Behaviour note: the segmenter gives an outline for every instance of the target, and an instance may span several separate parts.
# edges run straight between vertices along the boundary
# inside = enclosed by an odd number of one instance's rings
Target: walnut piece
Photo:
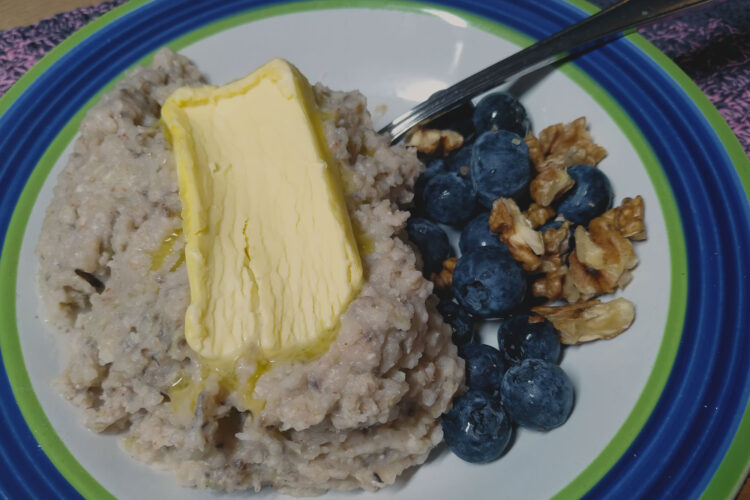
[[[532,283],[532,294],[537,297],[544,297],[551,300],[558,300],[564,298],[565,285],[569,271],[567,266],[563,263],[566,255],[569,250],[570,230],[570,222],[564,221],[559,228],[549,228],[542,234],[545,248],[545,254],[536,272],[544,273]]]
[[[604,223],[611,227],[618,232],[624,237],[636,241],[641,241],[646,239],[646,234],[644,216],[644,202],[640,195],[633,198],[624,198],[620,206],[610,209],[596,219],[598,224]]]
[[[577,164],[583,163],[593,165],[597,165],[607,154],[606,150],[594,143],[586,127],[586,117],[581,117],[568,124],[556,124],[548,127],[541,131],[538,138],[527,137],[526,142],[534,152],[530,158],[535,167],[539,172],[551,167],[565,168]]]
[[[538,138],[531,131],[524,139],[529,149],[529,158],[532,165],[536,166],[541,164],[545,158],[546,154],[543,150]]]
[[[464,141],[463,137],[460,133],[448,129],[444,130],[432,129],[418,129],[407,139],[407,146],[411,146],[416,147],[419,152],[426,154],[432,154],[440,151],[445,157],[452,151],[461,147]]]
[[[626,238],[636,241],[642,241],[646,239],[646,232],[644,218],[644,202],[642,197],[639,195],[634,198],[624,198],[620,206],[611,210],[615,212],[615,221],[618,231]]]
[[[441,134],[440,130],[434,129],[418,129],[407,139],[407,145],[410,146],[416,147],[418,151],[427,154],[431,154],[435,152],[440,145],[441,139]]]
[[[511,250],[512,255],[523,264],[525,270],[538,273],[532,285],[532,295],[553,300],[564,300],[572,304],[557,306],[541,306],[531,309],[552,322],[559,332],[563,343],[572,344],[616,336],[629,327],[634,318],[634,305],[626,299],[617,299],[605,304],[591,298],[601,294],[614,292],[618,288],[624,287],[632,278],[631,271],[638,263],[631,241],[646,239],[643,197],[624,198],[621,205],[606,212],[589,223],[588,230],[582,226],[577,227],[574,234],[575,248],[570,255],[570,222],[564,221],[560,228],[546,230],[542,236],[543,254],[533,251],[521,235],[526,233],[515,224],[513,209],[515,203],[498,200],[493,207],[490,219],[490,230],[500,233],[500,238]],[[529,149],[529,158],[537,173],[529,187],[532,203],[525,214],[530,227],[537,228],[552,217],[553,211],[549,207],[575,184],[567,171],[568,167],[578,164],[597,165],[607,154],[606,150],[594,143],[587,129],[586,121],[583,117],[566,124],[556,124],[542,130],[538,137],[531,133],[524,139]],[[515,249],[511,240],[514,236],[519,241]]]
[[[507,198],[500,198],[494,201],[489,220],[489,230],[498,234],[501,241],[506,244],[515,260],[521,263],[524,270],[533,272],[541,263],[540,256],[544,254],[544,243],[541,233],[533,229],[530,222],[521,212],[514,200]]]
[[[464,141],[464,137],[459,133],[455,131],[448,129],[441,132],[443,151],[445,155],[453,151],[459,149],[463,145]]]
[[[566,266],[562,263],[563,259],[560,255],[550,255],[542,258],[541,263],[537,270],[545,274],[535,280],[532,285],[532,292],[535,297],[544,297],[551,300],[557,300],[563,298],[563,287],[568,270]]]
[[[455,269],[458,258],[452,257],[443,261],[441,272],[432,274],[431,279],[437,288],[444,288],[451,286],[453,273]]]
[[[543,207],[547,207],[564,193],[574,186],[575,182],[570,176],[565,168],[552,167],[541,171],[530,183],[530,194],[532,199],[539,205]]]
[[[576,302],[580,300],[587,300],[597,295],[614,292],[616,288],[624,286],[630,279],[630,270],[636,266],[638,261],[631,242],[621,235],[614,226],[605,219],[599,217],[590,222],[588,232],[581,226],[577,227],[574,234],[575,242],[575,249],[569,257],[569,268],[568,279],[572,286],[567,288],[565,297],[568,302]]]
[[[618,298],[606,303],[597,300],[593,300],[578,304],[572,304],[557,306],[540,306],[532,308],[533,312],[542,316],[549,320],[560,333],[560,339],[563,344],[572,345],[595,340],[612,338],[626,330],[633,322],[635,314],[633,303],[624,298]]]
[[[541,226],[553,217],[555,216],[555,210],[548,206],[541,206],[535,203],[531,203],[525,213],[525,215],[531,224],[531,226],[535,229]]]
[[[569,251],[570,229],[570,222],[565,220],[559,228],[548,228],[543,234],[543,238],[546,255],[561,255],[565,254]]]

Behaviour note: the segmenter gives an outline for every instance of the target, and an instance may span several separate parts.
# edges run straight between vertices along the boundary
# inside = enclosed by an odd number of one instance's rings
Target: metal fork
[[[560,59],[562,54],[577,52],[590,47],[594,42],[609,41],[608,37],[614,38],[624,31],[632,29],[668,15],[677,13],[693,7],[709,3],[714,0],[624,0],[556,33],[476,73],[445,89],[432,94],[429,98],[398,117],[378,132],[391,134],[393,143],[397,142],[414,127],[421,125],[454,109],[470,99],[501,84],[512,77],[517,77],[531,72]]]

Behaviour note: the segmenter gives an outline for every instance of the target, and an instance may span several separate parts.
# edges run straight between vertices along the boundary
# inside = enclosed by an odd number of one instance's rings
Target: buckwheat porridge
[[[133,70],[86,115],[72,157],[58,178],[36,251],[40,260],[40,285],[49,321],[59,328],[68,364],[56,383],[63,395],[80,409],[83,421],[94,432],[120,432],[122,445],[135,459],[172,472],[183,485],[226,490],[271,487],[294,494],[318,494],[330,489],[377,489],[392,483],[406,468],[423,463],[443,436],[438,419],[463,383],[464,365],[451,341],[451,330],[438,315],[431,285],[417,268],[417,258],[401,234],[409,213],[398,208],[411,200],[414,181],[423,168],[414,153],[375,134],[361,93],[334,92],[318,84],[314,89],[329,147],[346,172],[348,211],[364,245],[361,254],[366,283],[343,315],[337,337],[326,352],[311,361],[275,362],[272,368],[249,360],[239,361],[230,377],[204,364],[184,339],[185,310],[191,298],[184,261],[177,176],[169,145],[159,121],[161,104],[177,87],[203,84],[198,69],[183,57],[165,49],[156,54],[151,65]]]

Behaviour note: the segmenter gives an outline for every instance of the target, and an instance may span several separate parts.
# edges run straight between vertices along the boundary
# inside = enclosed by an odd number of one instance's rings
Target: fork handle
[[[397,142],[412,128],[453,109],[479,94],[498,86],[509,78],[530,72],[556,60],[558,55],[584,48],[592,43],[674,13],[703,4],[713,0],[624,0],[560,31],[490,66],[443,90],[434,93],[429,98],[394,120],[380,131],[380,133],[390,132],[393,144]]]

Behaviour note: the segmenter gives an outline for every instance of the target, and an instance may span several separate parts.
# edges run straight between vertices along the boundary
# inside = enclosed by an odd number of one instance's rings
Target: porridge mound
[[[463,365],[451,340],[451,330],[437,314],[431,285],[417,268],[415,253],[402,237],[408,213],[398,208],[411,200],[413,183],[423,167],[413,153],[375,134],[361,94],[332,91],[320,85],[314,87],[329,145],[342,166],[350,215],[360,237],[366,282],[341,319],[340,333],[325,353],[312,361],[277,363],[269,371],[249,361],[239,363],[230,379],[204,365],[183,338],[184,315],[190,296],[184,263],[177,177],[169,146],[159,123],[160,105],[177,87],[203,84],[199,71],[184,57],[162,49],[149,66],[136,69],[119,82],[85,117],[70,161],[59,176],[37,248],[40,261],[40,285],[49,321],[60,329],[68,364],[57,382],[60,392],[80,410],[85,425],[97,432],[121,432],[123,446],[134,458],[173,472],[183,485],[230,490],[269,486],[294,494],[316,494],[331,489],[377,489],[394,482],[406,468],[423,463],[443,436],[438,420],[463,382]]]

